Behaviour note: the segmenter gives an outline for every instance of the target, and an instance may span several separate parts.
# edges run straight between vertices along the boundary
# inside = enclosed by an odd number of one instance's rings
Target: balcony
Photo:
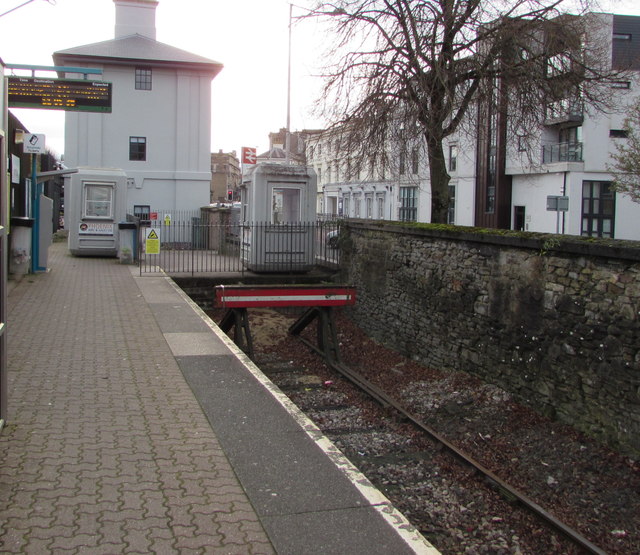
[[[561,162],[583,162],[583,144],[580,142],[565,142],[561,143],[548,145],[543,146],[543,164],[549,164]]]
[[[552,103],[550,103],[546,106],[545,125],[556,125],[564,123],[582,123],[584,119],[584,106],[582,101],[573,99],[574,100],[565,99]]]

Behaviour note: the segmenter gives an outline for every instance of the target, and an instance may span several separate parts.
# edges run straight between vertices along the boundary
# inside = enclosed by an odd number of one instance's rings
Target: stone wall
[[[603,242],[576,237],[490,232],[486,230],[442,230],[433,226],[407,226],[351,222],[342,228],[342,281],[358,287],[358,301],[352,312],[361,326],[376,339],[431,367],[468,371],[513,393],[516,397],[545,414],[550,415],[632,455],[640,455],[640,244],[622,241]]]

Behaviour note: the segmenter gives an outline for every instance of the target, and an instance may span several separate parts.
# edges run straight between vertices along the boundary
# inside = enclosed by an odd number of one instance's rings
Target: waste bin
[[[118,225],[118,249],[117,256],[121,264],[133,264],[137,258],[137,225],[132,222],[120,222]]]
[[[32,236],[34,223],[34,219],[26,217],[13,217],[10,221],[11,225],[10,242],[9,273],[16,275],[23,275],[30,273],[32,252]]]

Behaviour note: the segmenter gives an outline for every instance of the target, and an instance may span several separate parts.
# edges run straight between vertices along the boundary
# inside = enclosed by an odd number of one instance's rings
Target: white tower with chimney
[[[155,14],[158,0],[114,0],[116,7],[115,32],[115,39],[137,34],[156,40]]]
[[[53,55],[56,66],[99,68],[103,70],[103,80],[112,83],[112,113],[67,112],[65,128],[65,162],[68,167],[117,168],[126,173],[126,212],[134,214],[157,212],[163,214],[196,210],[210,203],[211,81],[223,67],[219,63],[160,42],[156,40],[156,10],[161,3],[157,0],[115,0],[115,39],[58,51]],[[82,78],[81,74],[65,74],[65,78]]]

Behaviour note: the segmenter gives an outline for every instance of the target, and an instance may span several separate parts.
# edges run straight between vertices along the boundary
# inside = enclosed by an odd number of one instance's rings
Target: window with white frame
[[[404,175],[406,171],[406,152],[404,149],[400,151],[399,156],[399,173],[400,175]]]
[[[456,193],[456,188],[455,184],[451,184],[448,186],[449,194],[448,212],[447,221],[448,224],[455,224],[455,215]]]
[[[457,162],[458,148],[457,144],[451,144],[449,146],[448,169],[448,171],[455,172],[457,169]]]
[[[384,219],[385,194],[383,193],[378,193],[377,195],[376,193],[377,215],[377,219]]]
[[[367,193],[365,196],[365,214],[367,219],[372,219],[373,217],[373,193]]]
[[[419,153],[418,148],[413,147],[412,152],[412,162],[411,160],[412,168],[412,174],[418,174],[419,170]]]
[[[83,217],[88,218],[94,218],[113,219],[113,209],[114,187],[114,183],[90,182],[84,182],[84,202]]]
[[[400,197],[399,220],[402,221],[417,221],[417,199],[418,191],[417,187],[400,187]]]

